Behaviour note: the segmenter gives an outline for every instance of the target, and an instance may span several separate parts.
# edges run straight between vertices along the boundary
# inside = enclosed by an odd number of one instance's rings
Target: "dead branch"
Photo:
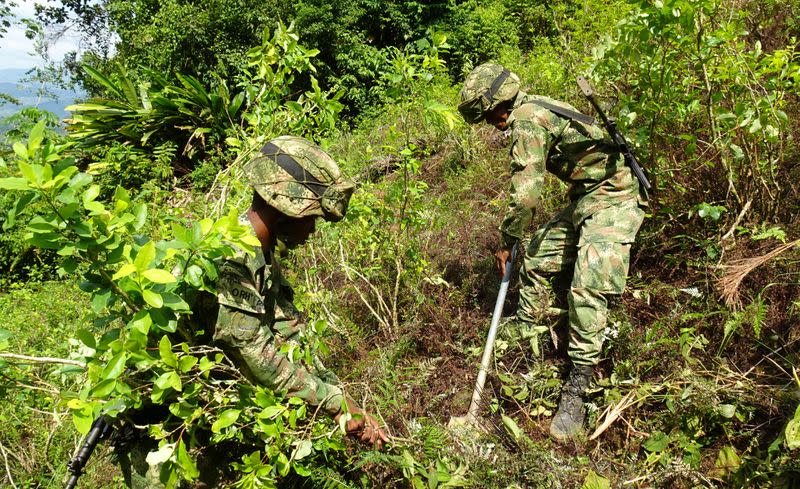
[[[0,358],[5,358],[13,360],[18,360],[22,362],[43,363],[47,363],[62,364],[78,366],[82,368],[86,368],[86,363],[77,360],[65,359],[53,357],[38,357],[8,353],[0,353]]]

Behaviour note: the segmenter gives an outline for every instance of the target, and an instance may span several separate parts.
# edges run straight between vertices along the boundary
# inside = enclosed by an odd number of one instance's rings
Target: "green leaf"
[[[148,269],[149,266],[155,258],[156,254],[155,244],[153,241],[149,241],[140,248],[136,255],[134,262],[137,271],[141,273]]]
[[[604,477],[596,473],[592,470],[590,470],[583,483],[580,489],[611,489],[610,481]]]
[[[128,324],[131,329],[140,333],[144,335],[147,335],[152,324],[152,320],[148,311],[142,310],[137,312]]]
[[[718,406],[718,411],[722,417],[730,419],[735,415],[736,407],[730,404],[722,404]]]
[[[0,350],[3,350],[9,347],[9,339],[14,335],[9,331],[5,329],[1,328],[0,329]]]
[[[275,461],[275,465],[276,469],[281,476],[285,477],[288,473],[290,469],[290,465],[288,459],[284,453],[280,453]]]
[[[27,149],[23,143],[19,142],[15,142],[12,146],[13,150],[21,159],[26,160],[30,157],[28,157]]]
[[[7,190],[30,190],[27,179],[23,178],[15,177],[10,177],[6,178],[0,178],[0,189]]]
[[[100,189],[99,185],[92,185],[83,193],[83,203],[85,204],[95,200],[100,194]]]
[[[28,143],[28,147],[36,149],[40,146],[44,138],[44,128],[45,122],[43,118],[32,128],[29,134]]]
[[[169,460],[172,456],[175,451],[175,443],[167,443],[159,448],[158,450],[149,452],[146,457],[146,462],[151,466],[156,466],[165,462]]]
[[[133,205],[129,212],[134,216],[134,220],[132,223],[133,228],[138,231],[142,228],[146,221],[147,215],[147,205],[140,203]]]
[[[80,434],[85,435],[90,431],[93,422],[92,409],[82,409],[80,410],[72,410],[72,416],[73,422],[77,430]]]
[[[800,404],[795,412],[794,417],[787,424],[784,435],[784,443],[788,449],[793,450],[800,448]]]
[[[115,189],[114,195],[113,197],[114,201],[118,201],[126,204],[130,204],[130,194],[124,187],[117,186]],[[124,208],[120,209],[120,211],[126,209],[127,207],[126,205]]]
[[[126,263],[112,276],[112,280],[118,280],[127,276],[131,274],[136,271],[136,266],[132,263]]]
[[[172,350],[172,345],[167,335],[164,335],[159,342],[159,352],[161,360],[167,365],[173,368],[178,368],[178,363],[177,357]]]
[[[509,417],[505,415],[501,415],[501,419],[507,431],[513,436],[515,440],[519,441],[523,434],[522,430],[520,429],[515,421]]]
[[[670,442],[670,437],[666,434],[660,431],[654,431],[648,439],[644,442],[642,446],[648,451],[657,453],[662,451],[666,449]]]
[[[178,374],[174,371],[170,371],[162,374],[157,378],[154,384],[161,389],[166,390],[167,388],[171,388],[177,391],[182,391],[182,382]]]
[[[197,265],[190,265],[186,271],[185,277],[186,281],[192,286],[196,288],[202,287],[203,283],[203,269]]]
[[[91,303],[92,309],[95,313],[100,314],[108,305],[111,299],[111,289],[104,289],[96,292],[92,296]]]
[[[292,460],[300,460],[306,457],[312,453],[312,442],[309,440],[299,440],[296,444],[295,448],[291,456]]]
[[[156,268],[146,269],[142,274],[143,276],[152,282],[160,284],[164,284],[176,282],[176,278],[169,272],[165,270]]]
[[[179,296],[175,294],[166,292],[162,294],[163,306],[174,311],[182,311],[186,312],[191,310],[189,305]]]
[[[116,385],[116,379],[106,379],[93,386],[90,392],[90,396],[100,398],[104,398],[113,392]]]
[[[273,419],[275,418],[286,410],[286,408],[282,406],[278,405],[269,406],[264,408],[259,414],[259,418],[266,419]]]
[[[194,356],[190,355],[184,355],[179,360],[179,369],[182,373],[186,373],[190,371],[198,362],[198,358]]]
[[[189,455],[186,449],[186,445],[181,439],[178,443],[177,454],[176,460],[178,465],[183,471],[186,478],[193,479],[199,477],[200,473],[193,459]]]
[[[96,348],[96,340],[93,334],[89,331],[85,329],[79,329],[76,333],[76,337],[83,343],[92,349]]]
[[[715,465],[719,471],[724,475],[726,475],[737,470],[741,464],[741,460],[736,452],[735,448],[729,446],[721,449],[716,460]]]
[[[219,433],[223,429],[228,427],[234,424],[238,419],[240,415],[241,411],[236,409],[229,409],[220,414],[219,418],[212,424],[212,432]]]
[[[99,214],[105,211],[105,208],[102,203],[95,201],[84,202],[84,208],[89,211],[93,214]]]
[[[161,308],[163,305],[163,299],[160,294],[149,289],[144,289],[142,293],[143,298],[147,304],[155,308]]]
[[[115,379],[121,375],[125,368],[127,357],[127,353],[123,351],[114,356],[108,363],[102,373],[100,378],[107,379]]]
[[[69,182],[69,186],[74,192],[90,183],[93,180],[91,176],[85,173],[80,172],[74,175]]]

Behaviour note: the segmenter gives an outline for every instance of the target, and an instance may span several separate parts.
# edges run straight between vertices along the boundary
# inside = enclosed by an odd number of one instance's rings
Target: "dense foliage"
[[[61,0],[40,8],[39,16],[47,25],[79,24],[91,42],[88,51],[65,60],[92,97],[74,104],[63,133],[54,119],[30,109],[13,117],[0,141],[0,223],[0,393],[14,402],[0,404],[2,482],[12,487],[59,487],[67,459],[98,415],[123,418],[138,410],[162,407],[164,416],[146,424],[160,445],[148,458],[163,463],[162,479],[171,487],[195,479],[207,455],[226,454],[224,484],[237,487],[794,487],[800,479],[800,329],[800,206],[798,130],[800,3],[793,1],[673,0],[499,0],[448,2],[299,2]],[[629,286],[606,329],[607,347],[590,395],[586,438],[568,446],[556,445],[546,435],[567,364],[531,331],[501,330],[486,409],[486,432],[465,434],[446,430],[448,417],[465,414],[498,283],[491,258],[508,182],[507,141],[489,126],[466,128],[454,110],[464,71],[491,58],[520,74],[526,91],[566,100],[589,112],[572,81],[578,72],[587,75],[634,145],[657,187],[648,218],[637,240]],[[340,375],[349,393],[386,422],[393,435],[390,448],[381,454],[345,440],[339,428],[298,400],[254,385],[237,373],[222,351],[203,343],[191,325],[190,297],[213,284],[219,259],[256,243],[235,217],[249,203],[240,164],[269,138],[286,133],[303,135],[321,144],[359,184],[344,222],[322,226],[308,245],[281,258],[292,272],[297,304],[312,327],[294,358],[318,353]],[[120,478],[100,449],[82,483],[91,487],[118,487]],[[548,181],[535,224],[541,224],[566,202],[561,183]],[[506,313],[517,303],[512,289]]]

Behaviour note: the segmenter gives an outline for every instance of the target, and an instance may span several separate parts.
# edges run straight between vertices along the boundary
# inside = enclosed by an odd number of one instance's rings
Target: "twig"
[[[6,471],[8,479],[11,485],[14,489],[18,489],[14,482],[9,465],[7,456],[6,451],[2,443],[0,443],[0,453],[2,453],[3,458]]]
[[[723,242],[732,237],[736,229],[739,225],[743,219],[745,215],[749,210],[752,204],[752,198],[746,202],[741,211],[737,217],[735,221],[727,233],[723,235],[720,241]]]
[[[60,413],[54,408],[53,412],[47,414],[52,414],[55,421],[55,424],[50,432],[46,442],[44,450],[45,458],[45,462],[50,470],[53,471],[54,469],[51,464],[49,460],[47,455],[49,452],[50,447],[57,431],[61,424]]]
[[[619,418],[624,410],[639,402],[645,398],[635,399],[634,400],[636,392],[632,391],[627,394],[611,409],[607,409],[604,413],[608,413],[605,417],[603,423],[599,426],[597,428],[589,438],[590,441],[594,440],[600,436],[605,431]]]
[[[628,480],[623,482],[623,485],[626,485],[633,484],[640,481],[645,480],[652,478],[652,475],[648,474],[648,475],[641,476],[633,479]]]
[[[350,273],[354,274],[363,280],[373,291],[377,298],[379,307],[383,310],[389,310],[379,292],[369,281],[365,276],[347,264],[344,255],[342,243],[340,239],[339,243],[339,247],[341,262],[343,268],[347,279],[353,281]],[[358,287],[354,287],[354,289],[361,300],[380,324],[387,330],[391,330],[389,323],[383,318],[378,313],[372,306],[367,299],[362,293]]]
[[[0,353],[0,358],[6,358],[14,360],[20,360],[25,362],[42,363],[50,363],[71,365],[78,366],[82,368],[86,368],[86,363],[77,360],[65,359],[53,357],[38,357],[8,353]]]

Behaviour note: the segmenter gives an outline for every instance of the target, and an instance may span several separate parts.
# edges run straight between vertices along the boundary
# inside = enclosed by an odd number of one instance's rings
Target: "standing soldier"
[[[343,176],[335,161],[318,147],[305,139],[291,136],[281,136],[268,142],[257,156],[245,165],[244,172],[254,192],[251,206],[241,219],[250,224],[261,245],[252,255],[243,251],[220,264],[215,296],[204,293],[188,301],[194,304],[191,321],[198,330],[213,331],[213,341],[222,347],[244,375],[253,381],[277,391],[285,391],[289,397],[300,397],[337,420],[344,415],[343,405],[353,417],[344,425],[347,432],[380,449],[388,439],[379,422],[360,408],[341,388],[335,375],[325,369],[316,358],[311,366],[292,361],[281,349],[282,345],[302,341],[305,329],[293,304],[293,291],[283,275],[274,254],[278,241],[291,248],[301,244],[314,232],[317,217],[336,222],[344,217],[354,185]],[[129,487],[153,488],[164,487],[158,480],[159,467],[149,467],[145,460],[147,452],[155,447],[154,440],[144,440],[120,455],[124,476]],[[201,480],[208,485],[215,486],[220,466],[219,461],[201,461]]]
[[[501,247],[495,255],[498,269],[502,274],[514,243],[522,239],[538,203],[547,170],[569,185],[570,204],[537,230],[526,250],[521,273],[520,300],[517,311],[517,322],[541,330],[543,321],[555,302],[550,283],[558,296],[566,295],[569,311],[568,355],[573,365],[562,391],[558,410],[551,423],[550,434],[559,441],[572,438],[581,430],[584,418],[583,398],[600,357],[609,299],[623,292],[628,271],[630,249],[643,219],[646,200],[618,148],[591,119],[566,103],[520,91],[520,78],[500,65],[488,63],[477,67],[468,75],[460,94],[459,111],[468,123],[476,123],[484,119],[501,131],[511,128],[511,187],[508,209],[500,227],[502,235]]]

